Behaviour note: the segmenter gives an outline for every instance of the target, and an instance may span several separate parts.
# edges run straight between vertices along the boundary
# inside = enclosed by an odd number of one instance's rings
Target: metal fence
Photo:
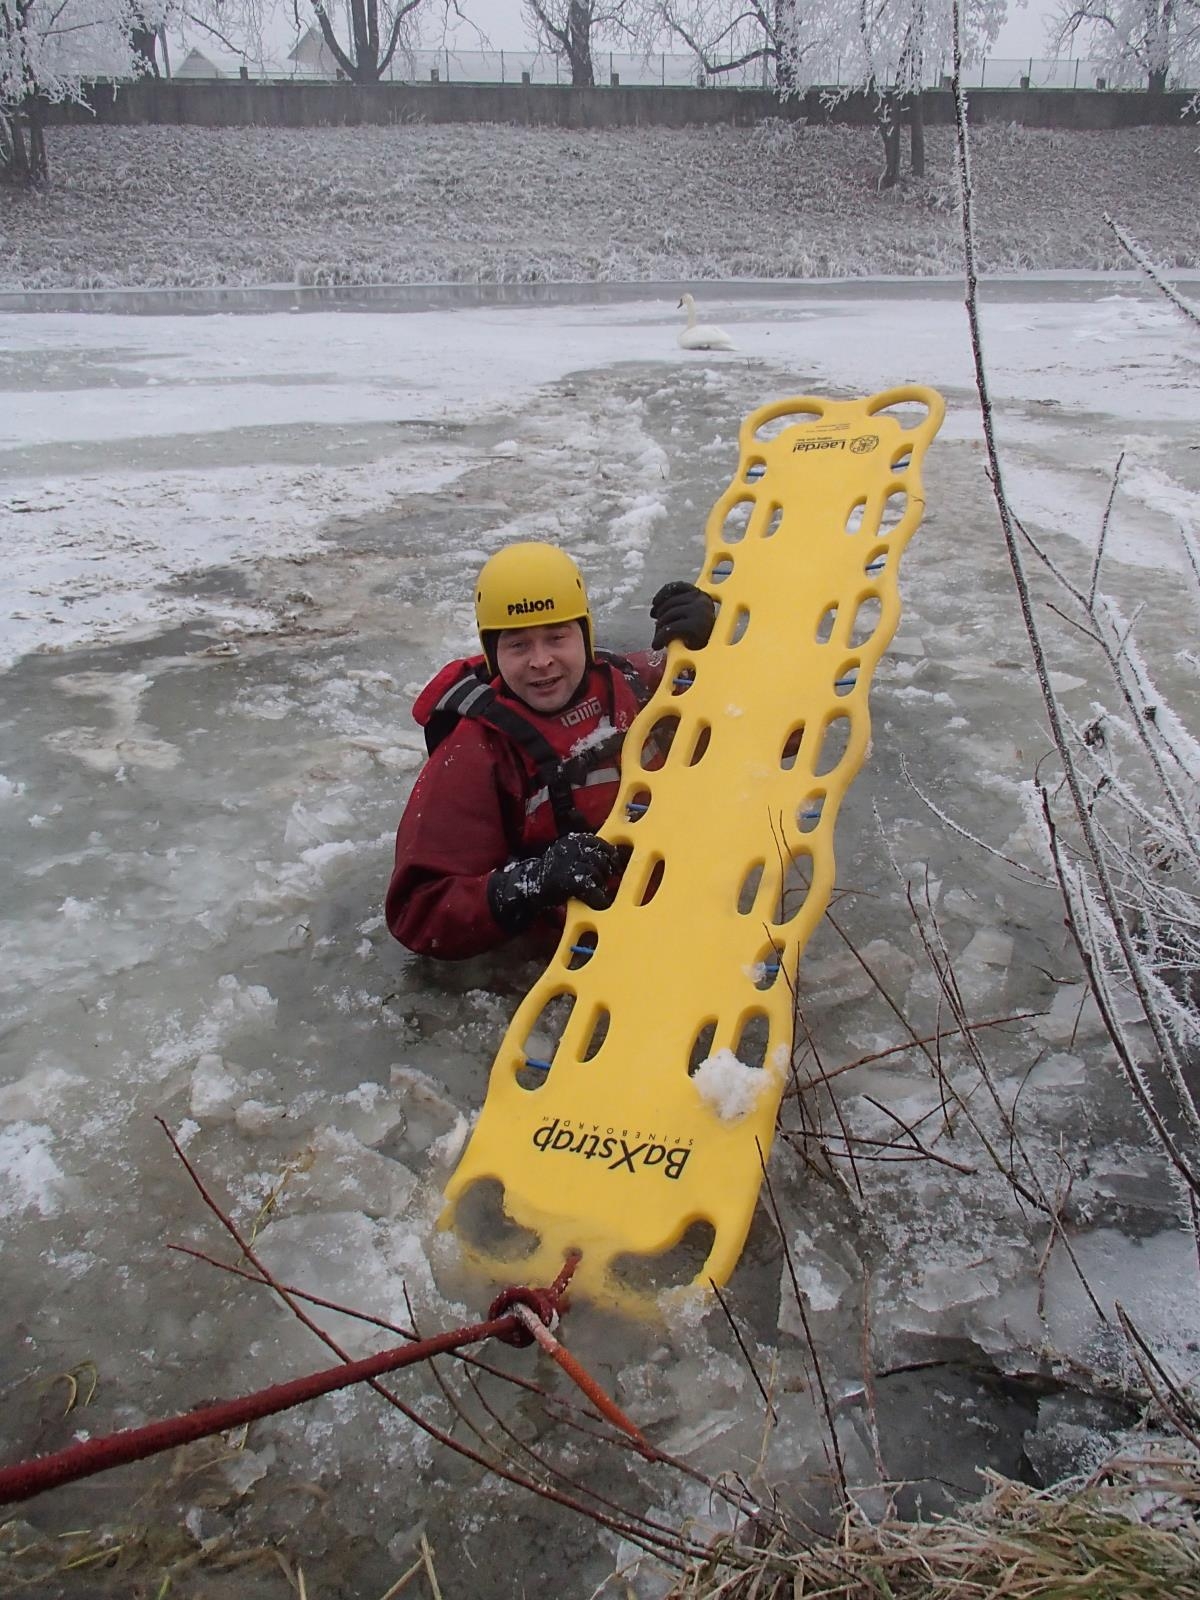
[[[384,78],[397,83],[436,82],[466,84],[570,84],[570,69],[552,53],[526,50],[459,50],[440,48],[397,51]],[[771,62],[752,62],[727,73],[708,73],[696,56],[686,53],[656,52],[642,54],[596,51],[593,56],[595,84],[629,86],[771,88]],[[986,57],[965,68],[964,79],[967,89],[1144,89],[1145,83],[1128,74],[1117,80],[1097,60],[1071,57]],[[286,61],[241,61],[194,47],[176,67],[175,76],[183,78],[247,77],[256,80],[289,78],[310,81],[332,81],[344,76],[318,36],[311,33]],[[799,75],[800,87],[854,88],[852,62],[811,56],[803,61]],[[931,61],[923,82],[927,88],[949,88],[949,59]],[[1194,71],[1167,84],[1172,89],[1187,91],[1200,87],[1200,76]]]
[[[550,53],[514,50],[460,51],[444,49],[397,52],[386,76],[396,82],[520,83],[543,84],[570,83],[570,69]],[[770,63],[754,62],[727,73],[707,74],[695,55],[663,52],[644,54],[596,51],[593,58],[596,84],[673,87],[771,87]],[[1145,87],[1144,83],[1112,81],[1101,63],[1085,58],[985,57],[964,71],[966,87],[1054,89]],[[803,84],[845,88],[841,59],[805,60],[800,77]],[[319,59],[310,65],[293,64],[293,76],[319,78],[338,77],[331,59]],[[926,88],[949,87],[949,59],[932,63],[925,80]],[[1169,87],[1188,90],[1200,84],[1174,81]]]

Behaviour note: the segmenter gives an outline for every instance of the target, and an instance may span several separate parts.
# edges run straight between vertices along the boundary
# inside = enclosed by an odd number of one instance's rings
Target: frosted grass
[[[2,228],[0,287],[29,289],[146,286],[344,285],[817,278],[955,273],[960,263],[950,128],[928,129],[928,180],[879,193],[879,140],[870,129],[808,128],[795,132],[772,125],[756,128],[570,130],[494,125],[293,129],[61,128],[52,131],[53,186],[44,194],[12,199]],[[1077,133],[1005,127],[980,128],[974,136],[981,271],[1114,269],[1128,264],[1102,217],[1109,210],[1167,267],[1200,265],[1196,133],[1184,127]]]

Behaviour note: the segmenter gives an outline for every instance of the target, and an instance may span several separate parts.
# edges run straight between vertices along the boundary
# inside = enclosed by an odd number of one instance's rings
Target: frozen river
[[[11,1460],[327,1365],[326,1350],[262,1292],[165,1248],[176,1240],[224,1257],[226,1247],[153,1119],[161,1114],[281,1278],[349,1306],[430,1331],[482,1316],[490,1297],[433,1229],[439,1198],[511,1010],[539,968],[520,953],[439,968],[391,942],[380,916],[394,828],[424,749],[408,705],[438,665],[471,645],[470,581],[486,554],[515,537],[560,541],[587,573],[604,644],[640,647],[658,583],[698,571],[704,515],[735,467],[737,424],[753,406],[785,394],[855,394],[916,380],[942,390],[949,412],[925,473],[929,509],[902,569],[903,624],[873,688],[874,748],[839,821],[837,921],[814,941],[801,969],[802,1079],[861,1062],[803,1109],[788,1101],[771,1174],[850,1481],[912,1480],[907,1507],[979,1492],[978,1467],[1047,1477],[1074,1467],[1128,1416],[1110,1395],[1122,1368],[1114,1302],[1186,1366],[1200,1334],[1193,1250],[1172,1188],[1118,1080],[1039,862],[1023,789],[1049,748],[983,465],[964,312],[950,290],[857,284],[820,296],[745,285],[701,305],[738,346],[720,356],[679,351],[674,291],[532,303],[226,314],[0,313],[0,873],[1,1459]],[[382,1596],[427,1535],[445,1595],[590,1594],[633,1550],[612,1534],[482,1473],[358,1390],[254,1426],[239,1450],[117,1472],[31,1503],[23,1514],[39,1532],[157,1522],[206,1555],[207,1595],[246,1594],[246,1570],[220,1561],[270,1542],[303,1565],[310,1596]],[[1181,684],[1182,526],[1200,521],[1196,407],[1200,344],[1179,316],[1132,284],[1030,282],[986,296],[984,320],[1010,496],[1027,527],[1075,571],[1087,564],[1118,454],[1126,453],[1104,574],[1170,685]],[[719,1307],[651,1329],[576,1308],[563,1336],[659,1446],[704,1472],[777,1483],[786,1504],[824,1504],[830,1463],[813,1365],[777,1229],[761,1209],[728,1303],[777,1415],[774,1424]],[[711,1510],[700,1485],[553,1424],[537,1398],[491,1378],[481,1400],[448,1368],[455,1405],[420,1371],[393,1386],[440,1426],[518,1452],[516,1438],[620,1504],[676,1523]],[[988,1066],[986,1080],[959,1041],[885,1054],[947,1025],[905,893],[933,909]],[[1080,716],[1100,691],[1084,643],[1056,635],[1056,685]],[[997,1163],[947,1103],[943,1075],[990,1128],[1015,1101],[1020,1135]],[[999,1167],[1007,1163],[1024,1188],[1063,1199],[1077,1269]],[[355,1353],[385,1347],[387,1333],[328,1314]],[[565,1380],[527,1355],[495,1359],[560,1393]],[[254,1567],[255,1594],[292,1593],[278,1565]],[[1004,858],[953,834],[904,778],[921,792]],[[640,1596],[662,1592],[646,1561],[628,1576]],[[89,1567],[65,1595],[121,1583]],[[864,1350],[872,1378],[879,1453],[864,1398]],[[74,1379],[90,1405],[62,1415]]]

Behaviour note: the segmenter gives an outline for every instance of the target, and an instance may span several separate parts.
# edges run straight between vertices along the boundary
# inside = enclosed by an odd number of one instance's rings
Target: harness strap
[[[571,781],[557,752],[541,732],[517,710],[500,699],[488,684],[471,674],[452,685],[437,703],[435,714],[447,713],[454,717],[469,717],[490,726],[520,746],[533,762],[540,782],[545,785],[559,834],[588,831],[586,822],[575,805]]]
[[[604,650],[595,650],[594,655],[596,660],[603,662],[621,673],[632,693],[639,708],[645,707],[652,696],[652,691],[629,659],[617,653]]]
[[[562,759],[538,728],[517,709],[499,698],[485,678],[486,665],[482,663],[452,684],[436,703],[427,726],[427,744],[432,749],[430,734],[437,743],[459,717],[468,717],[488,725],[520,746],[534,764],[539,782],[545,787],[559,835],[590,830],[574,802],[574,789],[583,783],[599,758],[615,758],[625,735],[616,733],[597,748],[573,758]],[[653,693],[628,659],[611,651],[594,651],[596,659],[622,674],[640,709]],[[615,700],[610,687],[609,715],[615,715]]]

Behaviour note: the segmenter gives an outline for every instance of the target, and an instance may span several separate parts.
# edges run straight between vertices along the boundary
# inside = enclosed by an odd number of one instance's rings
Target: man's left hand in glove
[[[673,639],[680,639],[689,649],[698,649],[707,643],[714,626],[717,608],[711,597],[692,583],[676,581],[662,586],[651,601],[650,614],[656,625],[651,648],[662,649]]]

